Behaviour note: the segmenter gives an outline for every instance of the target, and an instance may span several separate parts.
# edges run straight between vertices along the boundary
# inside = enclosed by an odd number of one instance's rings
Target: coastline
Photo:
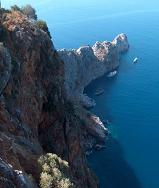
[[[122,33],[115,37],[115,39],[111,42],[107,41],[101,42],[96,42],[92,47],[88,45],[87,46],[83,46],[77,49],[67,50],[66,49],[58,50],[58,53],[61,59],[63,60],[64,64],[64,84],[67,97],[69,99],[72,101],[78,102],[78,101],[84,105],[89,107],[91,106],[85,102],[88,100],[85,100],[84,92],[84,88],[86,87],[94,80],[117,69],[119,67],[120,63],[120,58],[122,54],[127,52],[129,48],[129,44],[128,39],[126,35]],[[94,106],[94,104],[91,105]]]
[[[84,91],[87,86],[92,82],[98,78],[102,77],[103,75],[107,75],[113,71],[116,71],[120,65],[120,57],[129,50],[129,44],[128,39],[126,35],[122,33],[123,34],[119,34],[112,42],[103,41],[105,42],[96,42],[93,47],[87,46],[80,47],[79,49],[67,50],[66,49],[58,50],[58,54],[64,63],[64,84],[67,98],[76,106],[81,106],[77,111],[76,109],[77,116],[85,122],[85,126],[88,133],[91,137],[91,139],[84,139],[87,143],[85,148],[86,151],[94,148],[99,145],[98,149],[99,148],[104,146],[106,137],[109,133],[108,129],[99,117],[88,111],[93,107],[95,107],[96,103],[95,99],[90,98]],[[89,112],[89,116],[85,115]],[[92,147],[87,147],[89,144]]]
[[[111,124],[116,127],[115,131],[115,133],[111,134],[109,134],[106,140],[105,147],[104,149],[98,150],[94,149],[92,153],[87,157],[89,166],[96,173],[99,178],[100,186],[102,188],[108,187],[115,188],[113,187],[128,188],[126,187],[135,188],[140,188],[142,187],[137,175],[131,164],[128,163],[126,156],[124,152],[124,149],[117,136],[116,131],[118,131],[117,125],[113,123],[115,123],[115,114],[113,114],[113,118],[110,113],[109,109],[107,109],[105,104],[104,104],[100,106],[104,97],[108,97],[109,99],[109,95],[105,94],[104,96],[96,97],[95,95],[95,97],[97,104],[92,110],[92,114],[93,113],[97,114],[100,117],[107,119],[107,118],[111,120]],[[108,79],[106,75],[94,81],[87,87],[85,92],[92,97],[94,96],[93,91],[95,91],[99,84],[100,83],[101,83],[100,87],[104,86],[106,84],[108,85],[102,88],[107,89],[108,93],[114,86],[115,88],[115,83],[117,80],[116,78]],[[108,99],[103,101],[105,103]],[[111,104],[111,100],[109,104],[110,106]],[[108,125],[108,129],[109,131],[109,127]]]
[[[100,118],[93,114],[83,107],[81,99],[83,95],[84,88],[93,80],[102,75],[116,68],[119,64],[120,57],[121,53],[127,51],[129,46],[126,35],[122,34],[117,36],[113,42],[97,42],[93,47],[85,46],[71,52],[66,53],[65,59],[60,58],[53,44],[48,31],[45,30],[48,25],[39,25],[39,21],[31,21],[30,15],[25,15],[19,7],[15,6],[10,10],[1,9],[2,20],[0,22],[0,26],[2,30],[2,47],[0,51],[2,57],[0,63],[2,68],[1,72],[5,77],[0,78],[2,82],[5,81],[1,88],[1,96],[0,100],[1,106],[0,110],[1,118],[0,117],[1,127],[0,138],[2,147],[0,165],[5,167],[1,172],[5,180],[2,184],[7,185],[8,181],[15,185],[20,184],[20,187],[36,187],[36,183],[41,180],[44,168],[39,173],[39,159],[51,156],[51,160],[58,159],[59,161],[64,160],[63,163],[67,164],[66,178],[80,187],[98,187],[98,182],[89,169],[84,151],[95,146],[97,150],[102,148],[101,144],[105,144],[105,139],[108,134],[108,130],[104,125]],[[68,59],[70,53],[76,62]],[[6,168],[12,176],[8,176]],[[12,66],[12,71],[10,71],[10,63]],[[30,173],[33,178],[29,178]],[[14,157],[11,160],[10,156]],[[36,11],[30,7],[34,12]]]

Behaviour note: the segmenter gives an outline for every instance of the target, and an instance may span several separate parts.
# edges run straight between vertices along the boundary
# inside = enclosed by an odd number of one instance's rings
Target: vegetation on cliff
[[[46,22],[42,20],[38,20],[37,23],[37,27],[38,25],[39,29],[41,29],[46,32],[49,36],[51,39],[51,34],[50,33]]]
[[[39,20],[37,16],[36,11],[32,6],[28,4],[29,5],[26,5],[22,7],[20,7],[16,5],[11,6],[11,11],[18,11],[25,15],[30,19],[32,19],[36,21],[35,23],[36,23],[39,28],[40,29],[47,33],[51,39],[51,35],[50,33],[46,22],[42,20]]]
[[[61,188],[74,188],[74,186],[70,179],[69,168],[68,162],[65,161],[61,159],[61,158],[54,154],[49,153],[44,156],[41,156],[39,160],[38,161],[40,166],[41,172],[42,170],[40,177],[40,184],[41,188],[48,188],[52,187]]]

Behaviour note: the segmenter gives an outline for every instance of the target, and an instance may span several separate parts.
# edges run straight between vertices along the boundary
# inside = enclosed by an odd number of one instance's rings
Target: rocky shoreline
[[[128,39],[125,34],[120,34],[111,42],[106,41],[102,42],[96,42],[92,47],[88,46],[83,46],[78,49],[66,50],[67,49],[58,50],[58,54],[64,63],[64,85],[66,92],[67,98],[71,101],[76,104],[78,103],[83,106],[87,108],[91,108],[95,106],[96,102],[84,93],[84,88],[89,85],[92,81],[96,79],[117,69],[120,63],[120,58],[122,54],[128,51],[129,47]],[[82,119],[84,117],[87,122],[86,125],[89,134],[96,138],[100,143],[104,143],[106,137],[108,133],[107,127],[106,129],[104,125],[100,118],[95,116],[95,115],[91,113],[89,117],[85,117],[79,113],[79,115]],[[92,149],[96,145],[96,141],[92,145]],[[89,119],[89,121],[86,120]],[[90,150],[90,148],[87,149]]]
[[[71,51],[64,50],[57,52],[55,49],[51,39],[49,33],[46,23],[38,20],[36,15],[26,15],[20,7],[15,6],[10,10],[0,9],[0,92],[0,187],[5,188],[9,187],[20,188],[43,188],[41,182],[43,178],[48,184],[48,179],[52,174],[47,174],[45,170],[39,166],[38,162],[41,156],[49,157],[55,162],[60,162],[67,167],[66,173],[62,171],[63,167],[57,169],[65,178],[61,180],[69,180],[71,187],[86,188],[99,188],[97,180],[87,165],[85,152],[96,144],[97,149],[101,148],[100,144],[104,143],[108,130],[97,116],[90,113],[90,112],[82,106],[94,102],[83,94],[84,89],[91,81],[104,74],[118,67],[119,65],[120,54],[128,50],[128,43],[126,35],[122,34],[117,37],[113,42],[98,42],[92,47],[87,46]],[[49,179],[54,186],[59,183]],[[33,8],[32,13],[36,13]],[[41,176],[45,173],[45,178]],[[45,167],[50,163],[44,165]]]
[[[86,87],[91,82],[97,78],[118,68],[120,62],[120,58],[121,54],[127,52],[129,48],[129,45],[127,37],[125,34],[120,34],[111,42],[107,41],[101,42],[96,42],[92,47],[88,46],[83,46],[78,49],[66,50],[67,49],[58,50],[58,53],[60,57],[64,62],[64,84],[66,91],[67,96],[70,100],[79,101],[80,101],[83,106],[89,107],[93,107],[96,103],[86,95],[83,94],[85,86]]]

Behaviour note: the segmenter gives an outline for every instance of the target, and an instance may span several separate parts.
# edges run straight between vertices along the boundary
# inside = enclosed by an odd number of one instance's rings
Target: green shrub
[[[69,167],[68,162],[63,160],[55,154],[53,154],[49,153],[45,155],[40,157],[40,158],[38,161],[39,164],[42,172],[41,171],[40,180],[40,188],[75,188],[73,184],[70,179],[69,171]]]
[[[42,20],[38,20],[37,22],[37,26],[40,27],[38,28],[46,32],[49,36],[51,39],[51,34],[50,33],[46,22]]]

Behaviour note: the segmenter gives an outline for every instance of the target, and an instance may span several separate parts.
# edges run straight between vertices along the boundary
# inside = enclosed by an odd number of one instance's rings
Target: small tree
[[[69,167],[68,162],[67,162],[63,160],[55,154],[54,154],[49,153],[45,155],[40,157],[40,158],[38,161],[39,164],[42,171],[40,177],[40,187],[43,188],[75,188],[73,184],[70,179],[69,174]]]
[[[46,22],[42,20],[38,20],[37,22],[37,26],[48,34],[51,39],[51,34],[50,33]]]
[[[21,9],[24,14],[28,16],[28,18],[37,20],[36,10],[30,5],[27,5],[21,8]]]

